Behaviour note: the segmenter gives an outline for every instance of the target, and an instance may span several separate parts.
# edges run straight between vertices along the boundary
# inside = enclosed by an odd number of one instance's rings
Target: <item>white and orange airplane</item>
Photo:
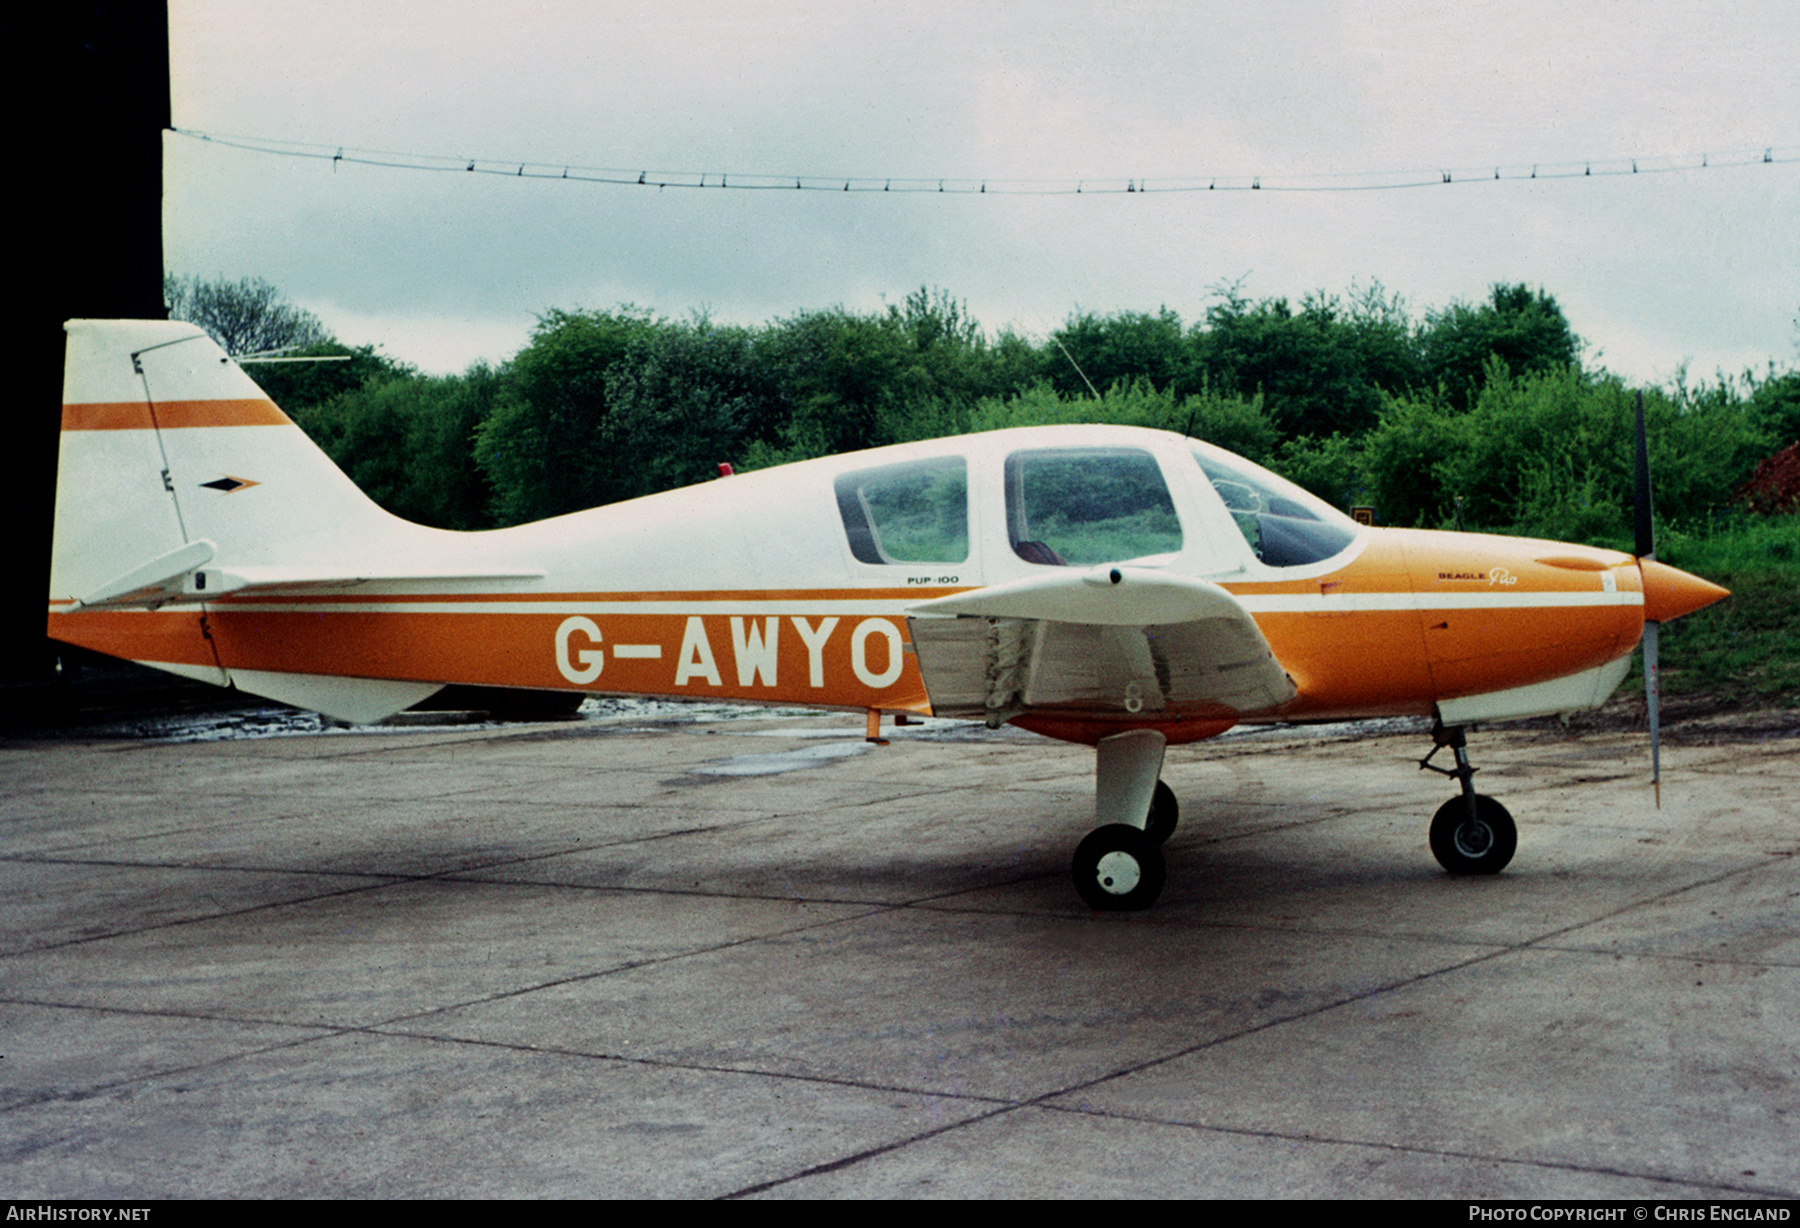
[[[1363,527],[1291,484],[1223,450],[1175,434],[1103,425],[1026,428],[910,444],[785,466],[508,529],[461,533],[415,526],[378,509],[199,328],[175,322],[70,322],[48,627],[55,639],[356,722],[378,721],[453,683],[824,706],[882,714],[932,714],[1010,724],[1097,748],[1096,827],[1074,854],[1076,889],[1095,908],[1144,908],[1159,894],[1177,802],[1159,778],[1166,745],[1216,736],[1239,722],[1302,722],[1399,715],[1435,716],[1435,748],[1452,747],[1461,788],[1431,822],[1432,850],[1451,873],[1497,873],[1517,845],[1511,816],[1473,789],[1462,730],[1479,722],[1597,707],[1620,682],[1645,629],[1725,597],[1725,590],[1642,556],[1533,539]]]

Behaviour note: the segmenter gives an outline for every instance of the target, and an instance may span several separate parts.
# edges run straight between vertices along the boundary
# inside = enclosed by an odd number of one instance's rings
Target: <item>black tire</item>
[[[1073,857],[1073,874],[1077,892],[1090,907],[1100,911],[1132,911],[1149,907],[1158,898],[1166,880],[1166,865],[1160,848],[1140,829],[1124,824],[1113,824],[1096,829],[1080,843]]]
[[[1147,817],[1146,834],[1153,845],[1161,846],[1175,833],[1179,818],[1179,805],[1175,794],[1163,781],[1157,780]]]
[[[1431,823],[1429,840],[1433,854],[1446,871],[1454,875],[1491,875],[1500,872],[1512,859],[1517,847],[1517,828],[1508,811],[1492,797],[1476,795],[1476,820],[1470,820],[1467,800],[1461,796],[1454,797],[1438,809]]]

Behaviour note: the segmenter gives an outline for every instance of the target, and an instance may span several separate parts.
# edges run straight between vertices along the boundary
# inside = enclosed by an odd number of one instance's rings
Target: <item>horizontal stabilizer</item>
[[[213,542],[202,540],[187,543],[166,552],[103,584],[77,601],[75,609],[102,608],[155,608],[180,597],[187,578],[215,556]]]
[[[209,569],[197,575],[185,596],[191,600],[208,600],[225,595],[277,590],[311,590],[394,584],[422,584],[452,586],[470,582],[518,582],[544,579],[542,571],[522,571],[506,569],[445,571],[425,569],[409,571],[389,566],[364,570],[337,568],[292,568],[267,566]]]
[[[543,579],[544,572],[505,569],[448,571],[428,569],[413,571],[386,567],[357,570],[338,567],[294,568],[271,566],[209,568],[204,566],[216,556],[212,542],[198,541],[173,549],[105,584],[76,603],[72,612],[88,609],[156,609],[166,605],[209,601],[229,595],[274,591],[345,589],[368,585],[419,584],[450,586],[472,582],[519,582]]]

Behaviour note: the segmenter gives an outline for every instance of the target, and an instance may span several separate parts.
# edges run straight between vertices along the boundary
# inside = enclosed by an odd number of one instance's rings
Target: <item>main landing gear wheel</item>
[[[1470,817],[1468,798],[1462,795],[1450,799],[1436,812],[1430,827],[1430,844],[1433,854],[1447,872],[1454,875],[1489,875],[1498,873],[1509,863],[1516,850],[1517,830],[1511,815],[1498,801],[1485,795],[1475,795],[1475,818]]]
[[[1179,808],[1176,796],[1164,782],[1157,780],[1147,817],[1145,833],[1152,844],[1159,846],[1166,842],[1174,833],[1179,819]]]
[[[1149,907],[1158,897],[1165,883],[1166,869],[1162,851],[1144,830],[1125,824],[1112,824],[1096,829],[1081,842],[1073,857],[1073,876],[1077,892],[1090,907],[1102,911],[1132,911]]]

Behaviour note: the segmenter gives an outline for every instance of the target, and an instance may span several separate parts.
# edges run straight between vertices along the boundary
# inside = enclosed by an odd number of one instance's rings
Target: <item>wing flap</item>
[[[1069,716],[1169,718],[1268,714],[1295,696],[1297,688],[1247,611],[1229,592],[1211,583],[1142,568],[1106,567],[1080,572],[1064,572],[941,598],[909,609],[909,626],[933,709],[939,715],[983,718],[993,725],[1034,710]]]

